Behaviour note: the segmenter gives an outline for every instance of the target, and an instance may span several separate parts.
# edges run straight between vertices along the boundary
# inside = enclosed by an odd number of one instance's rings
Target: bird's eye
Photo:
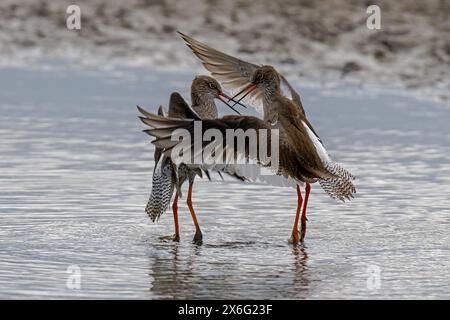
[[[259,75],[258,73],[256,78],[258,81],[262,81],[263,79],[263,74],[259,73]]]
[[[216,88],[215,84],[211,83],[208,83],[209,88],[213,89],[217,89]]]

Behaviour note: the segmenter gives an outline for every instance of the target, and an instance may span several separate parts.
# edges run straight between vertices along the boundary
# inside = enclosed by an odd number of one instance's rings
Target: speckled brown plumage
[[[153,176],[152,191],[146,207],[146,212],[153,221],[156,221],[167,209],[174,191],[177,191],[175,197],[177,198],[182,196],[181,188],[186,180],[189,184],[187,203],[190,211],[196,225],[196,233],[195,240],[200,242],[202,235],[192,205],[192,187],[196,176],[202,176],[202,170],[182,163],[178,167],[166,156],[159,162],[161,155],[162,148],[156,145],[154,154],[155,162],[155,168]],[[195,120],[216,118],[218,114],[214,100],[221,92],[220,86],[216,80],[207,76],[196,76],[192,83],[191,90],[191,96],[193,104],[191,109],[179,93],[175,92],[171,94],[169,104],[168,117],[179,119],[197,119]],[[176,229],[173,239],[179,240],[178,220],[176,210],[176,205],[173,206]],[[157,114],[162,117],[166,116],[162,107],[160,107]],[[149,113],[138,107],[142,114],[146,115]],[[242,179],[242,178],[232,173],[235,178]],[[205,171],[207,177],[210,177],[208,171]]]
[[[268,124],[270,128],[276,128],[280,130],[280,169],[278,174],[290,176],[297,181],[306,183],[306,195],[302,215],[302,233],[300,238],[298,234],[297,226],[300,210],[297,211],[292,236],[293,242],[297,243],[304,238],[306,227],[306,210],[310,189],[309,183],[319,181],[324,191],[334,198],[342,200],[352,198],[356,190],[353,182],[354,176],[340,165],[332,161],[324,147],[321,139],[307,118],[305,110],[298,94],[286,79],[271,66],[254,64],[239,59],[212,48],[184,34],[180,33],[184,41],[203,64],[222,85],[233,92],[237,92],[236,98],[243,94],[242,98],[263,113],[264,121],[260,122],[255,119],[233,118],[223,118],[217,122],[210,124],[211,128],[233,125],[230,121],[239,123],[240,129],[245,123],[253,122],[250,126],[254,128],[263,127]],[[300,209],[303,199],[298,185],[297,190]],[[157,137],[157,131],[153,132]],[[159,141],[163,141],[160,136]]]

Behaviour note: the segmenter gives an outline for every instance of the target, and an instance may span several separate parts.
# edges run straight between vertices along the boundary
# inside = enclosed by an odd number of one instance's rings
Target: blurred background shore
[[[273,64],[290,76],[320,82],[344,81],[380,85],[390,88],[407,88],[418,97],[446,102],[450,101],[450,1],[443,0],[419,1],[381,1],[341,0],[316,1],[306,0],[285,1],[203,0],[179,1],[166,0],[94,1],[4,0],[0,2],[0,66],[45,66],[46,62],[61,59],[96,68],[113,68],[120,66],[181,69],[201,68],[176,34],[176,29],[185,32],[219,49],[255,62]],[[66,25],[66,7],[76,3],[81,9],[81,30],[67,30]],[[381,30],[369,30],[366,25],[367,16],[366,9],[372,3],[381,7]]]

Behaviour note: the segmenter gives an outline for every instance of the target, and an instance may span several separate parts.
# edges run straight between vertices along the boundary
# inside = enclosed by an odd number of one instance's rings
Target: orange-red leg
[[[302,203],[303,201],[301,191],[299,185],[297,185],[296,190],[297,188],[298,204],[295,219],[290,242],[291,242],[294,244],[298,244],[299,242],[299,232],[298,225],[300,216],[300,212],[302,207]]]
[[[192,203],[192,193],[193,183],[189,183],[189,186],[187,200],[187,204],[196,229],[196,232],[193,241],[196,242],[201,242],[202,238],[202,233],[196,216]]]
[[[306,222],[307,220],[306,213],[308,201],[311,188],[311,185],[308,183],[306,183],[305,192],[306,190],[304,205],[303,203],[303,208],[301,218],[301,229],[300,242],[303,242],[306,234]]]
[[[173,235],[167,236],[163,236],[159,238],[162,240],[167,240],[180,241],[179,223],[178,220],[178,191],[175,195],[175,197],[172,206],[174,222],[175,230],[175,234]]]
[[[175,230],[174,241],[179,241],[180,239],[179,225],[178,216],[178,192],[176,192],[172,207],[173,211],[174,222]]]

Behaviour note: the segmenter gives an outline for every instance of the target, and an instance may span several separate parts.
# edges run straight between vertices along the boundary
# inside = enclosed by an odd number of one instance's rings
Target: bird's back
[[[272,123],[277,123],[273,126],[280,130],[280,165],[286,172],[304,182],[310,182],[323,177],[328,176],[327,172],[306,129],[302,123],[305,121],[305,116],[294,102],[282,96],[280,96],[274,99],[272,107],[277,113]]]
[[[288,165],[289,169],[294,168],[295,176],[303,176],[302,181],[309,182],[314,181],[318,181],[322,188],[332,197],[342,200],[351,198],[356,191],[356,189],[353,183],[354,176],[341,165],[333,161],[328,154],[321,140],[303,112],[298,108],[296,104],[281,95],[276,102],[278,104],[280,127],[285,129],[286,144],[292,153],[296,155],[295,161],[291,158],[286,160]]]

